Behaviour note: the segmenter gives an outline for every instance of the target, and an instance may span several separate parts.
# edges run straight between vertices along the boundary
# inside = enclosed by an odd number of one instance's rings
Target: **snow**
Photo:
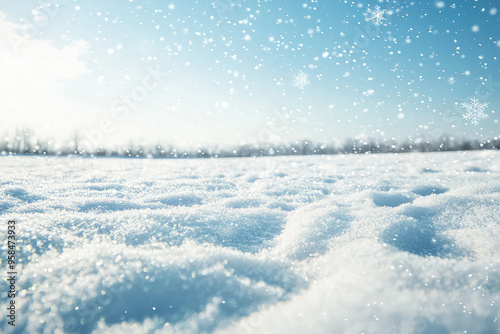
[[[479,100],[474,97],[472,97],[470,103],[462,103],[462,107],[466,109],[466,114],[462,117],[467,120],[471,119],[471,123],[477,126],[479,123],[480,119],[487,119],[489,116],[485,114],[485,110],[488,106],[488,103],[480,103]]]
[[[493,151],[472,152],[327,156],[188,160],[94,159],[7,157],[0,158],[0,221],[17,220],[19,270],[16,330],[31,333],[465,333],[493,333],[499,331],[500,299],[500,153]],[[6,310],[6,284],[1,285],[0,309]],[[1,333],[13,333],[2,315],[0,323]]]
[[[296,75],[294,75],[293,86],[299,87],[300,89],[304,90],[305,86],[306,86],[310,83],[308,79],[308,74],[301,71],[298,71],[300,72]]]
[[[376,5],[374,10],[370,9],[372,8],[367,8],[367,14],[370,16],[365,19],[365,21],[369,22],[371,21],[374,25],[378,26],[382,25],[384,20],[387,20],[383,17],[384,13],[388,10],[381,10],[380,6]]]

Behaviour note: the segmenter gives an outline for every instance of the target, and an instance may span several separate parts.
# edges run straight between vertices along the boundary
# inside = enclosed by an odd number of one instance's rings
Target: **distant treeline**
[[[424,152],[457,151],[495,149],[500,149],[500,136],[481,142],[476,140],[458,139],[446,135],[430,140],[419,138],[399,143],[394,140],[375,140],[347,139],[342,143],[335,142],[327,143],[316,143],[306,140],[287,143],[261,144],[249,144],[230,147],[224,146],[199,146],[193,149],[177,148],[171,145],[159,144],[131,143],[117,147],[102,147],[87,151],[81,147],[80,135],[76,134],[69,140],[64,143],[49,139],[36,136],[32,131],[24,129],[18,129],[15,133],[7,134],[0,138],[0,154],[5,155],[47,155],[66,156],[70,155],[89,156],[105,156],[151,158],[190,158],[245,157],[270,156],[346,154]]]

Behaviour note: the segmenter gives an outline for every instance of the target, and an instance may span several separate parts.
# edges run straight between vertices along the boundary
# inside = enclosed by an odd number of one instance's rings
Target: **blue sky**
[[[30,1],[5,2],[0,5],[3,58],[0,73],[5,79],[2,87],[5,97],[0,107],[5,121],[2,127],[29,126],[39,133],[63,139],[76,129],[96,145],[109,145],[139,140],[189,145],[208,144],[238,144],[272,139],[286,141],[307,138],[316,141],[342,140],[346,137],[404,139],[446,133],[456,137],[489,138],[500,135],[500,66],[498,60],[500,48],[500,2],[467,0],[453,1],[254,1],[248,0],[184,1],[73,1],[53,0],[48,2]],[[116,107],[128,96],[138,96],[153,67],[163,72],[160,82],[128,110],[126,117],[116,117]],[[488,106],[484,112],[489,116],[476,126],[461,118],[465,111],[460,105],[475,96]],[[384,24],[378,27],[365,20],[368,8],[373,10],[377,4],[386,11]],[[308,84],[302,88],[294,85],[294,77],[301,71],[308,75]]]

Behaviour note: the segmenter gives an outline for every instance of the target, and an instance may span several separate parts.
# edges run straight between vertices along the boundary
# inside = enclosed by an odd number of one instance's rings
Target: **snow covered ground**
[[[365,155],[188,160],[81,159],[16,157],[0,157],[0,213],[2,242],[6,239],[6,220],[17,219],[18,257],[23,264],[18,284],[17,333],[445,333],[499,333],[500,325],[500,152],[449,153]],[[0,333],[13,333],[6,320],[6,284],[1,283]],[[2,245],[2,273],[6,273],[6,242]]]

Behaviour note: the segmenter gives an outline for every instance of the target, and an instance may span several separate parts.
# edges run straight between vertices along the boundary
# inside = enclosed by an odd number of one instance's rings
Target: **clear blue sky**
[[[0,110],[8,121],[2,126],[27,125],[37,132],[63,138],[76,128],[83,134],[93,133],[97,144],[111,144],[133,140],[164,141],[180,144],[236,144],[261,140],[263,132],[272,133],[283,141],[307,138],[317,141],[355,137],[395,138],[401,140],[410,136],[446,133],[457,137],[488,138],[500,135],[500,65],[498,60],[500,48],[500,3],[493,1],[295,1],[287,0],[239,1],[235,0],[201,1],[79,1],[61,0],[58,8],[42,5],[37,1],[5,1],[0,4],[3,47],[22,37],[17,49],[3,51],[0,75],[8,78],[1,87],[5,94]],[[149,68],[157,66],[163,71],[162,81],[124,117],[115,117],[117,103],[123,107],[124,96],[139,92]],[[485,112],[489,117],[476,126],[460,118],[466,111],[459,105],[474,96],[489,105]],[[384,11],[385,24],[378,27],[365,21],[367,9],[374,9],[377,4]],[[308,75],[308,84],[302,88],[294,85],[294,77],[301,71]],[[25,69],[28,62],[32,68],[21,76],[12,70],[18,66]],[[35,28],[23,33],[21,25],[35,23]],[[104,118],[106,125],[108,131],[96,130]],[[30,96],[35,96],[35,102],[25,102]]]

